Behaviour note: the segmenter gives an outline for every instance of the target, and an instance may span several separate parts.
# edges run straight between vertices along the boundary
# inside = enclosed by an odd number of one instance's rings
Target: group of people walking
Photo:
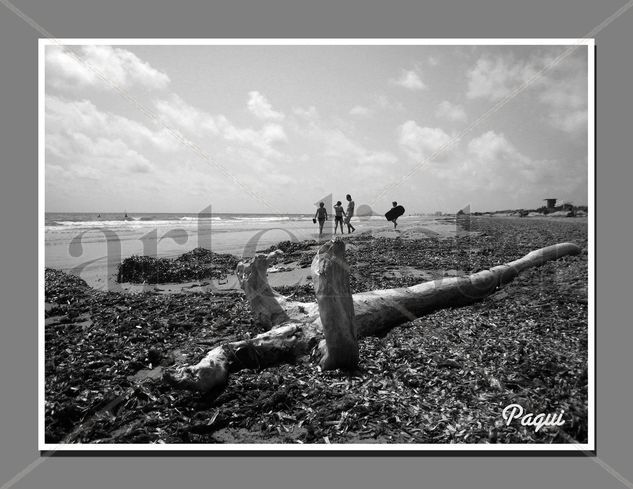
[[[355,227],[351,224],[351,220],[354,214],[355,204],[350,194],[346,194],[346,200],[349,202],[345,211],[340,200],[333,206],[335,214],[335,227],[334,234],[336,234],[340,224],[341,234],[344,234],[344,224],[347,226],[348,234],[355,231]],[[397,227],[397,218],[406,213],[404,207],[393,200],[391,209],[385,214],[385,218],[394,225],[394,231]],[[323,233],[324,221],[328,220],[328,214],[324,202],[320,202],[313,220],[314,223],[319,223],[319,238]]]
[[[334,205],[335,219],[335,228],[334,235],[337,231],[340,224],[341,233],[344,234],[343,224],[347,225],[348,234],[355,231],[355,227],[350,223],[354,213],[355,204],[350,194],[346,194],[346,199],[348,202],[347,209],[344,211],[341,201],[337,201],[336,205]],[[321,236],[323,232],[323,226],[328,217],[327,211],[323,202],[320,202],[314,217],[313,221],[319,223],[319,236]]]

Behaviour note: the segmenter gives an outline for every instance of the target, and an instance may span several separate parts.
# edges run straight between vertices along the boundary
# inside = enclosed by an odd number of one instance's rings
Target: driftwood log
[[[319,250],[312,263],[313,282],[317,300],[320,320],[325,337],[318,346],[322,357],[319,365],[325,370],[329,370],[339,368],[352,371],[358,367],[359,353],[355,323],[355,314],[349,278],[349,266],[345,258],[345,243],[339,239],[324,244]]]
[[[246,368],[259,369],[295,361],[299,357],[316,352],[322,369],[341,368],[353,371],[358,365],[358,349],[357,338],[368,336],[381,336],[394,327],[422,316],[439,308],[470,304],[492,294],[501,286],[510,282],[522,271],[568,255],[578,255],[581,250],[577,245],[570,243],[558,244],[530,252],[520,259],[463,277],[444,278],[404,288],[377,290],[351,295],[349,283],[349,268],[344,256],[345,244],[340,238],[322,245],[312,263],[312,270],[317,303],[304,303],[288,300],[273,291],[266,278],[266,268],[276,259],[277,253],[256,256],[250,263],[239,263],[237,274],[255,318],[270,330],[251,339],[223,344],[213,349],[197,365],[174,367],[165,372],[164,380],[177,388],[209,393],[219,393],[226,387],[230,373]]]

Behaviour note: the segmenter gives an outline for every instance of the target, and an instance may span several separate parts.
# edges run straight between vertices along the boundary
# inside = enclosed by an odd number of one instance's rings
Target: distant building
[[[543,199],[547,202],[547,207],[548,209],[552,209],[556,207],[557,198],[548,198],[547,199]]]

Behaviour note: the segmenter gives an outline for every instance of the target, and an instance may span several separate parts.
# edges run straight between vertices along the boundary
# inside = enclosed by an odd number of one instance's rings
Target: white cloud
[[[414,161],[420,162],[447,143],[451,145],[451,150],[440,157],[443,161],[441,165],[423,165],[411,181],[413,186],[425,189],[424,194],[439,199],[446,197],[449,202],[459,201],[459,205],[471,204],[474,210],[491,210],[505,208],[535,208],[541,205],[541,199],[551,195],[564,199],[572,199],[586,191],[586,161],[568,159],[534,159],[517,148],[504,134],[491,130],[471,139],[467,144],[458,144],[453,148],[448,134],[438,128],[420,127],[411,120],[399,127],[399,144]]]
[[[536,61],[515,60],[510,57],[484,55],[478,60],[473,68],[467,72],[468,84],[467,97],[472,98],[486,98],[492,101],[496,101],[502,99],[533,78],[542,68]]]
[[[148,173],[155,167],[143,153],[146,149],[174,149],[163,140],[171,141],[171,136],[154,132],[138,123],[122,117],[100,111],[91,103],[87,101],[69,102],[53,96],[46,96],[46,135],[45,144],[47,156],[51,158],[51,165],[64,169],[76,179],[123,178],[127,175],[137,173]]]
[[[551,160],[535,160],[520,152],[503,134],[491,130],[473,139],[467,145],[467,152],[454,174],[460,181],[462,188],[479,192],[490,191],[499,192],[500,201],[510,202],[528,198],[534,202],[535,207],[540,200],[540,195],[543,199],[550,194],[564,196],[578,188],[586,179],[586,172],[580,164]]]
[[[189,104],[179,97],[174,95],[169,99],[157,101],[155,105],[162,120],[168,125],[173,125],[176,129],[185,131],[198,137],[216,136],[230,142],[257,148],[267,157],[282,158],[282,153],[273,146],[278,143],[287,141],[287,136],[283,127],[276,123],[266,123],[259,129],[245,128],[236,126],[223,115],[213,115]]]
[[[75,90],[79,88],[93,87],[101,89],[111,90],[115,87],[127,89],[134,86],[138,86],[148,89],[165,89],[171,80],[165,73],[160,72],[128,50],[107,46],[88,45],[84,46],[46,46],[45,62],[46,66],[46,81],[49,86],[65,90]]]
[[[502,99],[526,84],[527,92],[544,106],[544,119],[557,129],[568,133],[575,134],[587,128],[587,65],[584,57],[571,55],[552,63],[555,59],[552,52],[524,60],[517,60],[510,56],[498,56],[483,55],[467,73],[468,83],[467,97],[472,98],[483,98],[495,102]]]
[[[488,131],[480,136],[472,139],[468,145],[468,152],[476,157],[477,160],[488,164],[497,162],[504,161],[503,167],[507,167],[510,164],[514,164],[515,161],[524,160],[526,158],[519,154],[515,147],[506,139],[504,135],[493,131]]]
[[[552,126],[561,130],[567,133],[574,134],[580,132],[586,132],[588,127],[588,114],[586,110],[576,110],[569,113],[561,113],[551,112],[548,116],[548,120]]]
[[[297,183],[296,175],[283,166],[283,162],[274,161],[262,153],[259,149],[240,145],[235,145],[227,148],[223,159],[230,163],[231,171],[241,184],[246,186],[253,191],[265,196],[268,201],[274,200],[277,196],[271,196],[269,191],[288,185],[293,185]]]
[[[297,107],[293,108],[293,113],[303,119],[311,121],[315,121],[319,118],[319,114],[315,106],[310,106],[306,108],[302,107]]]
[[[436,112],[436,116],[443,119],[455,122],[461,122],[466,121],[467,117],[466,113],[462,105],[452,103],[448,101],[442,101],[438,106]]]
[[[439,60],[435,57],[433,56],[429,56],[427,60],[428,64],[433,67],[438,65],[439,64]]]
[[[407,156],[416,161],[424,160],[433,157],[433,161],[444,161],[452,150],[451,143],[451,137],[444,131],[440,128],[421,127],[414,120],[409,120],[397,128],[399,146],[409,155]],[[438,154],[434,153],[441,152]]]
[[[354,181],[364,181],[364,190],[368,192],[371,187],[374,191],[382,185],[398,161],[397,156],[390,152],[382,149],[370,148],[354,137],[351,127],[340,123],[336,118],[324,120],[319,117],[317,111],[313,107],[309,109],[294,109],[298,117],[293,119],[291,129],[304,148],[310,151],[310,160],[318,163],[318,178],[323,178],[327,175],[333,175],[332,185],[336,185],[350,179]],[[299,158],[305,159],[302,154]]]
[[[380,111],[403,111],[404,107],[402,103],[398,101],[389,98],[384,95],[374,95],[368,105],[356,105],[350,109],[349,114],[353,116],[362,117],[369,117]]]
[[[75,177],[92,179],[105,178],[123,178],[127,175],[138,173],[148,173],[154,169],[154,165],[142,154],[120,139],[109,139],[79,132],[66,131],[59,133],[54,133],[47,137],[47,154],[52,156],[58,167],[64,168]],[[51,139],[52,145],[48,146]]]
[[[404,110],[404,106],[401,102],[392,100],[387,97],[383,95],[381,95],[376,98],[376,104],[380,109],[395,110],[400,111]]]
[[[281,125],[272,123],[264,125],[260,130],[256,130],[249,128],[241,128],[231,125],[224,128],[223,133],[223,137],[228,141],[235,142],[246,145],[250,145],[260,150],[264,156],[280,158],[282,154],[272,146],[276,143],[287,141],[286,133]]]
[[[585,107],[587,101],[586,92],[583,90],[579,90],[579,84],[559,83],[553,84],[540,94],[540,100],[545,103],[555,108],[571,108],[576,109]]]
[[[353,139],[341,130],[334,129],[321,128],[312,135],[317,137],[323,145],[323,154],[331,160],[353,166],[358,165],[392,165],[397,161],[397,157],[389,152],[369,149]]]
[[[350,115],[360,116],[362,117],[366,117],[370,115],[372,111],[367,107],[359,105],[355,105],[350,111]]]
[[[417,69],[412,70],[402,70],[398,78],[390,80],[393,84],[406,88],[410,90],[423,90],[428,88],[426,84],[422,80],[421,75]]]
[[[284,119],[284,114],[273,110],[272,106],[265,96],[256,91],[251,91],[249,94],[249,99],[247,104],[248,108],[257,118],[267,120],[274,120],[278,121]]]
[[[189,104],[177,95],[173,95],[167,99],[157,100],[154,104],[162,121],[167,125],[173,124],[178,129],[183,129],[187,132],[201,137],[220,134],[223,128],[229,125],[228,120],[223,115],[214,116]]]
[[[563,66],[561,72],[554,72],[539,94],[539,101],[547,107],[547,119],[553,127],[571,134],[578,134],[588,129],[588,116],[587,107],[588,97],[587,74],[585,69],[581,66],[574,67],[574,63],[566,63],[567,66]]]
[[[84,134],[92,138],[119,139],[137,148],[151,148],[166,152],[176,151],[180,145],[175,138],[165,129],[154,130],[138,122],[119,115],[101,111],[89,100],[69,101],[59,97],[48,95],[45,100],[45,114],[47,141],[47,149],[49,144],[48,135],[79,134]],[[63,143],[51,141],[53,151],[61,146],[54,145]]]
[[[92,209],[115,209],[122,202],[126,202],[128,209],[135,205],[148,210],[153,205],[166,206],[176,209],[185,201],[195,200],[196,186],[203,182],[207,189],[207,199],[210,190],[216,189],[217,182],[221,181],[204,161],[202,165],[197,157],[184,147],[165,129],[154,130],[140,123],[112,113],[101,111],[91,102],[86,100],[72,101],[49,95],[45,101],[46,117],[46,187],[54,190],[46,202],[58,208],[72,208],[79,198]],[[226,187],[217,187],[217,191],[225,191]],[[143,180],[138,180],[139,174]]]
[[[392,166],[397,163],[398,159],[394,154],[387,151],[372,151],[364,150],[359,154],[358,161],[363,165]]]

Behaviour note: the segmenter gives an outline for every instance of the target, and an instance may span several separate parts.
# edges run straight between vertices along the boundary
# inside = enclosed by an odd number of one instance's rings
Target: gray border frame
[[[633,98],[626,92],[632,81],[630,55],[632,12],[625,13],[597,35],[597,173],[596,177],[597,329],[598,450],[596,458],[543,456],[461,457],[454,454],[429,457],[405,457],[396,453],[389,457],[296,457],[289,459],[278,456],[238,457],[133,457],[129,456],[38,458],[36,432],[36,349],[37,150],[37,38],[41,36],[22,19],[5,11],[0,18],[0,57],[3,67],[0,89],[0,143],[1,151],[0,208],[4,228],[2,252],[0,374],[3,396],[0,418],[0,488],[17,487],[171,487],[177,484],[228,487],[319,487],[338,484],[353,487],[416,487],[427,485],[434,487],[631,487],[630,442],[633,429],[628,419],[632,382],[629,372],[633,364],[628,351],[633,338],[628,319],[630,263],[628,259],[628,185],[632,172],[626,143],[630,138]],[[300,6],[291,1],[243,0],[217,5],[189,1],[160,6],[155,2],[114,0],[87,5],[77,0],[51,0],[43,4],[25,0],[16,5],[58,37],[555,37],[582,37],[626,3],[622,2],[535,1],[510,4],[501,0],[448,0],[440,6],[397,0],[380,5],[356,0],[313,2]]]

